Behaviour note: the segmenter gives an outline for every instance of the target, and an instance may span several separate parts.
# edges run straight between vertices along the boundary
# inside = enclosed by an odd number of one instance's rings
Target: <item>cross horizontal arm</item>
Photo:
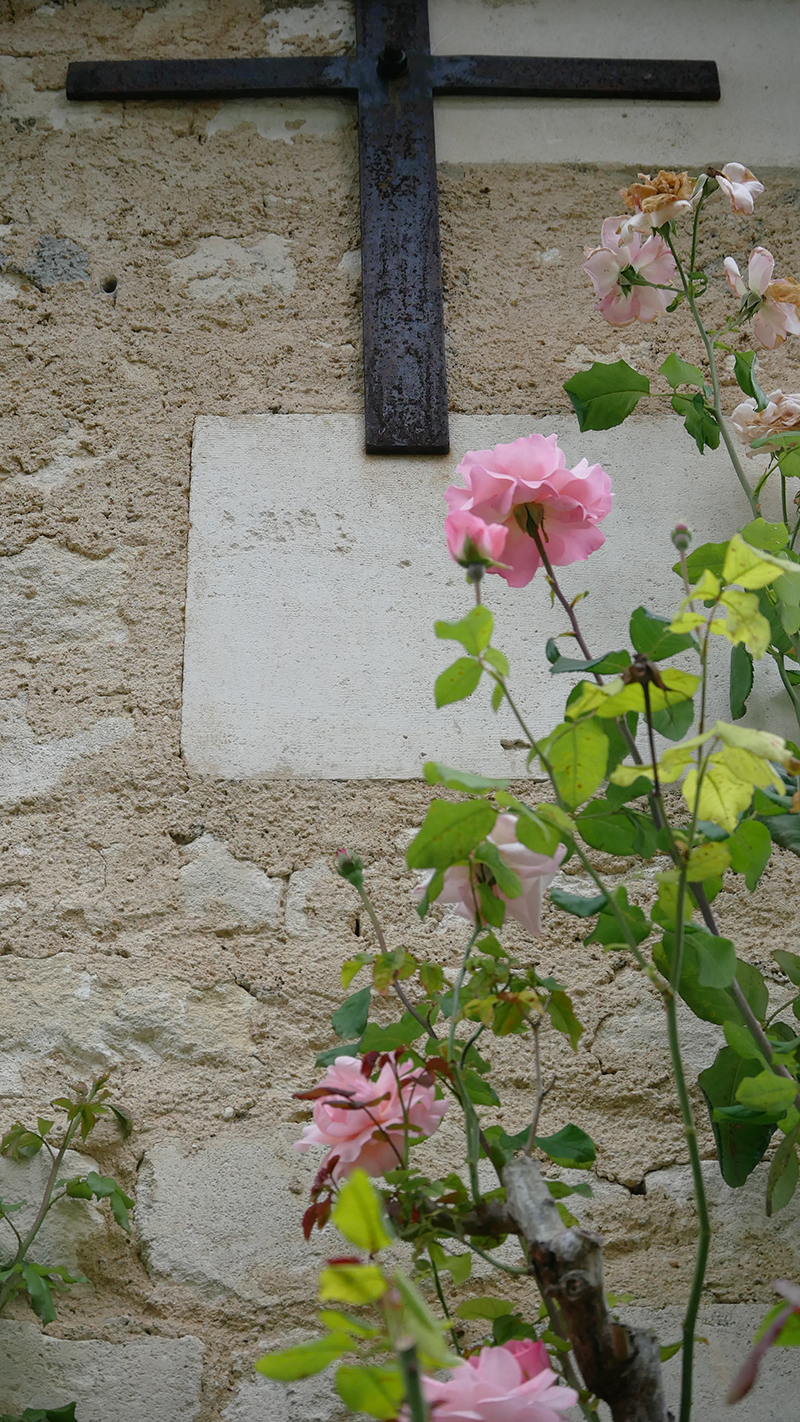
[[[541,97],[670,100],[720,100],[720,89],[717,65],[712,61],[646,60],[543,57],[535,58],[496,56],[432,56],[427,62],[429,80],[434,94],[473,94]]]
[[[317,93],[336,93],[355,96],[358,86],[351,61],[345,56],[330,57],[302,57],[105,61],[74,62],[69,65],[66,86],[67,98],[71,100],[95,100],[176,99],[193,100],[299,96]]]

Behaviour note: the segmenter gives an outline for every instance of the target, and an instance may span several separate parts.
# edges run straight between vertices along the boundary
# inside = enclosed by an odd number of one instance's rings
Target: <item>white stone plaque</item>
[[[629,422],[619,430],[581,435],[570,418],[534,422],[522,415],[453,417],[451,457],[371,457],[363,453],[363,420],[355,414],[199,417],[193,443],[183,711],[183,754],[192,773],[227,778],[405,778],[418,776],[428,758],[491,775],[525,771],[520,730],[506,706],[493,716],[488,682],[467,701],[437,712],[433,700],[434,678],[461,652],[457,644],[434,639],[433,620],[460,618],[472,604],[472,591],[445,551],[443,494],[463,453],[532,432],[557,433],[570,465],[584,456],[602,463],[612,477],[616,505],[604,524],[607,544],[587,561],[561,571],[566,594],[589,593],[578,608],[589,647],[597,654],[628,645],[628,614],[640,603],[669,616],[682,596],[668,532],[679,518],[689,519],[696,543],[728,537],[744,502],[724,453],[699,455],[672,419]],[[545,638],[563,632],[567,620],[559,607],[552,609],[542,570],[525,590],[510,590],[498,575],[485,579],[485,600],[495,613],[495,644],[510,656],[513,688],[536,736],[559,722],[572,679],[552,676],[544,654]],[[749,720],[792,735],[772,666],[759,674]],[[727,716],[728,645],[715,638],[713,715]],[[574,641],[559,643],[566,656],[577,653]]]

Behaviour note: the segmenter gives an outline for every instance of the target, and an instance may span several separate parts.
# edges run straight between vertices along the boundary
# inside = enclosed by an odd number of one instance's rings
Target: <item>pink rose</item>
[[[480,563],[492,564],[499,561],[505,545],[508,530],[502,525],[493,523],[488,524],[465,509],[458,509],[446,517],[445,528],[448,548],[451,558],[464,567]]]
[[[721,191],[728,197],[733,211],[752,215],[754,208],[754,199],[765,191],[764,185],[759,182],[751,171],[740,163],[727,163],[720,172],[715,172],[714,175]]]
[[[333,1171],[333,1179],[341,1179],[358,1167],[374,1177],[398,1167],[404,1162],[404,1135],[407,1128],[410,1142],[415,1142],[433,1134],[439,1126],[447,1108],[447,1102],[435,1099],[435,1088],[429,1077],[409,1061],[399,1065],[394,1051],[374,1082],[362,1072],[362,1062],[357,1058],[344,1055],[336,1058],[327,1075],[313,1093],[297,1093],[301,1099],[314,1098],[314,1122],[304,1127],[301,1139],[293,1148],[304,1154],[313,1143],[330,1147],[322,1167],[337,1158]]]
[[[774,259],[771,253],[763,247],[757,247],[751,253],[748,264],[747,283],[742,277],[737,264],[732,257],[725,257],[724,264],[726,278],[732,291],[741,298],[744,315],[752,314],[754,336],[764,348],[771,349],[783,342],[788,334],[800,334],[800,285],[791,280],[784,279],[773,281]]]
[[[566,846],[559,844],[553,857],[534,853],[516,839],[517,816],[510,814],[500,814],[487,838],[496,845],[505,864],[517,874],[522,883],[522,894],[510,900],[494,884],[493,893],[506,904],[508,914],[515,919],[534,937],[540,937],[542,933],[541,919],[543,896],[555,876],[566,853]],[[457,914],[475,923],[475,905],[468,867],[454,866],[445,870],[443,887],[435,902],[453,904]],[[421,899],[425,887],[424,883],[416,892]]]
[[[535,433],[507,444],[499,444],[492,449],[467,453],[456,470],[464,478],[464,486],[451,485],[444,494],[450,511],[448,522],[458,513],[468,512],[488,525],[504,524],[507,534],[503,552],[504,568],[489,567],[489,572],[499,573],[513,587],[521,587],[530,582],[541,563],[539,552],[527,529],[528,514],[540,526],[550,563],[561,566],[585,559],[606,541],[597,525],[611,511],[611,481],[599,464],[589,465],[585,459],[570,471],[554,434],[548,437]]]
[[[501,1346],[484,1348],[453,1369],[451,1377],[445,1382],[425,1375],[422,1384],[426,1399],[432,1407],[435,1422],[561,1422],[557,1415],[573,1407],[579,1399],[575,1390],[563,1385],[550,1366],[548,1355],[542,1343],[516,1340]],[[407,1422],[408,1414],[406,1409],[401,1415]]]
[[[662,286],[671,284],[677,271],[673,256],[663,238],[652,235],[643,240],[638,232],[630,231],[630,217],[607,217],[601,228],[601,247],[588,253],[588,258],[582,269],[589,275],[599,299],[595,307],[611,325],[626,325],[634,321],[649,322],[664,313],[672,297],[672,292],[630,283],[631,274]]]

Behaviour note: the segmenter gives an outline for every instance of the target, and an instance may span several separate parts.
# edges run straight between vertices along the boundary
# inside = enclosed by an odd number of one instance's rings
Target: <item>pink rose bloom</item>
[[[588,258],[582,269],[589,275],[599,299],[595,307],[611,325],[626,325],[634,321],[649,322],[664,313],[672,297],[670,292],[650,287],[630,284],[625,274],[631,271],[653,283],[670,286],[675,276],[677,267],[668,246],[661,237],[652,235],[643,240],[639,233],[630,231],[630,219],[624,216],[606,218],[601,227],[601,247],[588,253]]]
[[[788,334],[800,334],[800,285],[787,279],[773,281],[774,259],[771,253],[763,247],[757,247],[750,254],[746,283],[733,257],[725,257],[724,266],[729,288],[753,309],[753,334],[763,347],[770,349],[783,342]]]
[[[754,199],[765,191],[764,185],[759,182],[751,171],[740,163],[729,163],[724,166],[722,170],[714,175],[721,191],[728,197],[733,211],[752,215],[754,208]]]
[[[503,553],[508,531],[502,524],[487,523],[465,509],[457,509],[446,517],[445,526],[448,550],[452,559],[463,566],[483,562],[490,564],[497,562]]]
[[[541,1342],[515,1340],[499,1347],[485,1347],[453,1369],[451,1377],[446,1381],[424,1376],[423,1389],[436,1422],[560,1422],[558,1415],[573,1407],[579,1399],[575,1390],[564,1385],[551,1368],[546,1349]],[[401,1415],[407,1422],[408,1414],[405,1409]]]
[[[330,1147],[322,1167],[338,1156],[333,1175],[338,1181],[358,1167],[375,1177],[402,1165],[404,1150],[404,1124],[407,1117],[409,1139],[416,1141],[433,1134],[439,1126],[447,1108],[447,1101],[435,1099],[435,1087],[423,1071],[408,1061],[398,1066],[396,1051],[381,1069],[376,1082],[362,1072],[360,1059],[344,1055],[336,1058],[327,1075],[315,1090],[314,1122],[304,1127],[301,1139],[293,1148],[304,1154],[313,1143]]]
[[[494,884],[493,893],[506,904],[508,914],[515,919],[534,937],[540,937],[542,933],[541,913],[544,894],[551,884],[566,853],[566,846],[560,843],[553,857],[534,853],[516,839],[517,816],[510,814],[500,814],[487,839],[496,845],[505,864],[517,874],[522,884],[522,894],[510,900]],[[445,870],[443,887],[435,902],[453,905],[457,914],[474,924],[475,918],[475,906],[468,868],[464,866],[454,866]],[[415,893],[421,899],[426,884],[434,876],[430,875]]]
[[[539,523],[551,564],[562,566],[585,559],[606,541],[596,525],[610,513],[612,497],[610,479],[601,466],[583,460],[572,470],[566,469],[566,460],[554,434],[548,437],[535,433],[507,444],[499,444],[492,449],[467,453],[456,470],[464,478],[464,486],[451,485],[444,495],[450,511],[448,522],[457,513],[468,512],[488,525],[501,524],[508,530],[503,553],[504,568],[489,568],[489,572],[499,573],[513,587],[521,587],[530,582],[541,563],[536,543],[526,530],[526,505]]]

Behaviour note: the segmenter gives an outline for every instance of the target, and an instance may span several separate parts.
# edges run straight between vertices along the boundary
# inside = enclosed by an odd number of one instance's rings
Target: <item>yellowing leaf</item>
[[[713,756],[704,776],[700,789],[697,811],[699,818],[709,820],[732,834],[736,829],[739,815],[750,806],[752,798],[752,787],[733,775],[724,764],[715,763]],[[683,782],[682,793],[690,811],[694,812],[697,793],[698,771],[692,766]]]
[[[319,1282],[319,1297],[322,1302],[339,1301],[355,1304],[363,1304],[372,1302],[382,1296],[388,1286],[379,1268],[375,1265],[335,1264],[321,1271]]]
[[[714,601],[719,595],[721,584],[718,578],[712,573],[710,569],[706,568],[698,582],[692,587],[690,599],[684,600],[684,604],[694,598],[705,601]]]
[[[386,1229],[380,1200],[367,1175],[362,1169],[355,1169],[342,1188],[332,1216],[334,1224],[350,1243],[373,1254],[390,1244],[391,1239]]]
[[[725,622],[715,619],[711,625],[711,631],[724,635],[734,645],[744,642],[756,660],[762,658],[766,652],[772,638],[772,634],[769,622],[758,609],[758,600],[754,593],[740,591],[736,589],[727,589],[721,594],[720,602],[727,608],[727,618]]]
[[[723,578],[726,583],[735,583],[743,588],[757,590],[775,581],[779,573],[797,574],[798,565],[762,550],[756,551],[737,534],[729,543],[723,567]]]
[[[712,761],[725,766],[730,774],[751,787],[765,788],[770,785],[782,793],[784,788],[781,779],[767,761],[743,747],[727,746],[710,757]]]
[[[642,714],[645,710],[644,691],[639,683],[624,684],[621,678],[616,678],[602,686],[584,684],[580,697],[570,705],[566,713],[571,719],[592,712],[601,718],[618,717],[632,710]],[[680,701],[691,698],[699,685],[699,677],[675,668],[668,667],[661,670],[661,677],[667,692],[651,684],[650,689],[650,704],[653,712],[659,711]]]
[[[643,776],[653,779],[653,767],[644,765],[630,765],[620,764],[614,770],[609,777],[609,782],[622,787],[627,787],[634,783],[639,778]]]
[[[725,842],[710,842],[694,848],[690,856],[687,876],[690,883],[700,882],[712,876],[720,874],[729,866],[731,858],[730,852]]]
[[[745,749],[760,757],[788,766],[794,758],[791,751],[783,738],[771,733],[717,721],[713,729],[715,734],[728,745]]]
[[[698,627],[704,625],[706,621],[706,617],[699,613],[691,611],[688,607],[683,610],[674,618],[670,624],[669,630],[679,634],[691,632]]]

